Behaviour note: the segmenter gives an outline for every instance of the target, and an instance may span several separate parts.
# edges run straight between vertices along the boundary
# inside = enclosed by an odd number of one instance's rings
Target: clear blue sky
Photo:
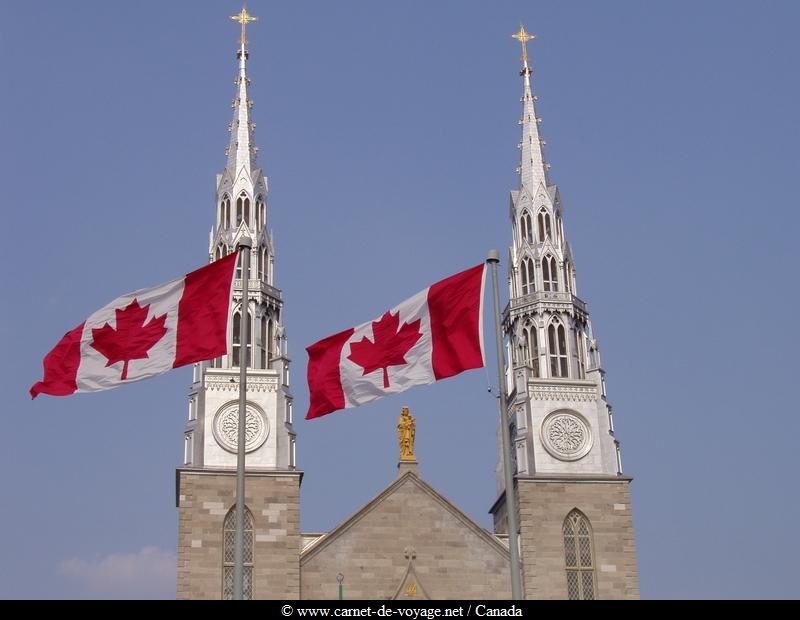
[[[261,165],[270,178],[269,217],[277,242],[276,284],[284,291],[297,417],[306,408],[305,345],[370,318],[438,279],[481,261],[492,247],[504,253],[511,240],[507,193],[517,185],[520,46],[508,36],[522,23],[540,38],[530,46],[546,153],[566,207],[565,226],[576,257],[579,295],[588,302],[602,351],[626,473],[630,474],[642,596],[647,597],[798,597],[796,558],[800,556],[797,442],[800,435],[797,399],[798,215],[796,191],[800,170],[798,3],[741,1],[316,2],[268,3],[255,0],[248,6],[262,20],[251,29],[250,73]],[[189,368],[109,392],[29,401],[27,390],[41,375],[41,359],[66,330],[121,293],[168,280],[204,263],[214,212],[214,180],[223,165],[234,86],[238,2],[39,2],[0,3],[0,181],[4,189],[0,316],[3,446],[0,452],[0,597],[174,596],[177,517],[173,473],[181,458]],[[396,474],[395,422],[403,404],[417,417],[417,450],[423,477],[487,528],[494,488],[496,405],[482,370],[297,426],[299,466],[305,471],[301,514],[303,531],[328,531],[380,491]]]

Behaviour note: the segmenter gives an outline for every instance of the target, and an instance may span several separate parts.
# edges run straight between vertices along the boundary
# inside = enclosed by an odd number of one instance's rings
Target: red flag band
[[[170,369],[227,354],[228,319],[234,270],[237,256],[235,252],[183,277],[149,289],[143,289],[121,296],[91,315],[84,323],[67,333],[44,359],[44,378],[29,390],[33,399],[40,393],[62,396],[78,392],[98,391],[161,374]]]
[[[306,419],[316,418],[340,409],[355,407],[386,395],[400,392],[416,385],[428,384],[484,365],[482,334],[482,305],[486,266],[481,264],[438,282],[403,302],[377,319],[328,337],[308,347],[309,361],[307,374],[310,396],[310,405]]]

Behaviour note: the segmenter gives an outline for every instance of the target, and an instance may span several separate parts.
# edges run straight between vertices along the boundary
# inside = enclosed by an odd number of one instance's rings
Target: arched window
[[[557,265],[554,257],[548,256],[542,260],[543,286],[543,291],[558,291],[558,284]]]
[[[237,228],[244,220],[249,226],[250,222],[250,201],[245,192],[242,192],[237,199],[236,206],[236,224]]]
[[[540,377],[539,355],[538,336],[537,334],[538,328],[534,325],[526,325],[524,329],[526,345],[526,363],[532,370],[533,377]]]
[[[564,242],[563,225],[563,221],[559,214],[556,217],[556,225],[557,233],[559,244],[563,246]]]
[[[250,202],[249,198],[245,198],[244,201],[244,220],[247,225],[250,226],[251,222],[250,215]]]
[[[267,368],[271,368],[271,359],[275,356],[276,352],[274,342],[275,331],[274,329],[275,323],[271,318],[268,323],[267,344],[267,357],[268,361]]]
[[[544,242],[548,237],[552,239],[551,221],[549,213],[543,208],[538,215],[539,241]]]
[[[240,366],[241,330],[241,314],[238,310],[233,317],[233,325],[232,342],[233,346],[232,357],[232,365],[236,367]],[[246,360],[247,367],[252,367],[251,348],[252,350],[252,316],[250,312],[247,313]]]
[[[577,509],[570,512],[563,525],[567,587],[568,599],[573,600],[595,600],[595,575],[591,529],[587,518]]]
[[[564,327],[557,318],[548,328],[548,343],[550,366],[550,376],[564,378],[568,377],[568,363],[566,341],[566,336]]]
[[[235,506],[230,509],[225,518],[223,529],[223,568],[222,599],[232,601],[234,592],[234,574],[235,552],[236,522]],[[243,599],[252,601],[253,595],[254,535],[253,516],[246,506],[244,510],[243,551]]]
[[[261,342],[260,351],[260,368],[264,369],[268,368],[268,353],[267,326],[268,320],[265,314],[261,317],[260,326],[260,344]]]
[[[265,214],[264,203],[263,199],[260,195],[256,197],[254,218],[255,224],[255,230],[258,231],[262,229],[265,225]]]
[[[532,220],[530,215],[527,210],[524,210],[520,222],[521,237],[523,241],[527,241],[529,243],[533,243],[533,233]]]
[[[565,291],[572,293],[571,280],[571,274],[572,270],[571,265],[567,260],[564,265],[565,279]]]
[[[520,266],[521,278],[521,289],[522,295],[526,295],[535,292],[535,272],[534,263],[532,259],[528,257],[523,260]]]
[[[269,282],[268,269],[269,263],[268,265],[268,260],[267,249],[263,249],[261,255],[262,253],[262,260],[263,270],[261,276],[262,281]]]
[[[572,344],[576,361],[577,370],[577,374],[576,378],[581,379],[585,379],[585,354],[583,333],[580,328],[576,326],[577,327],[571,329],[573,342]]]
[[[225,228],[230,228],[230,198],[226,193],[222,198],[220,203],[219,226]]]

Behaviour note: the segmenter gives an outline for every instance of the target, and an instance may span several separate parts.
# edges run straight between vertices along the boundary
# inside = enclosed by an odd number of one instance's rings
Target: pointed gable
[[[407,471],[358,511],[301,554],[301,591],[304,598],[335,598],[339,591],[330,585],[330,575],[344,574],[345,598],[381,599],[403,598],[407,587],[409,598],[456,599],[486,599],[507,598],[510,594],[509,560],[507,548],[412,471]]]

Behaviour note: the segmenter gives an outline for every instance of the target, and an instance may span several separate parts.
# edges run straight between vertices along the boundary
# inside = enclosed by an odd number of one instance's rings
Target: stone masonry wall
[[[629,480],[579,481],[555,480],[551,481],[520,477],[518,482],[520,525],[520,542],[523,566],[523,586],[526,599],[567,599],[564,546],[562,528],[564,519],[576,507],[589,519],[592,530],[597,593],[597,599],[639,599],[639,589],[629,487]]]
[[[235,502],[235,472],[218,472],[178,470],[179,483],[178,582],[177,599],[220,599],[222,595],[222,551],[223,523],[226,515]],[[300,576],[299,571],[300,540],[299,523],[299,503],[300,471],[248,473],[246,480],[245,501],[254,518],[254,599],[299,599]]]
[[[406,548],[413,547],[416,557],[413,566],[419,594],[424,590],[431,599],[494,599],[510,597],[508,552],[471,521],[445,504],[446,500],[439,498],[412,475],[408,475],[398,485],[379,496],[347,522],[308,551],[301,561],[301,594],[303,599],[332,599],[338,596],[337,574],[344,574],[344,595],[346,599],[391,599],[396,593],[410,567],[405,555]]]

